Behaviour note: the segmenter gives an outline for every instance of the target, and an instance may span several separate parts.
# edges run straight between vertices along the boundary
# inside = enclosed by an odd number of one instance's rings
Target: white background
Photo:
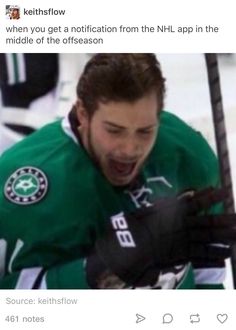
[[[99,46],[95,45],[54,45],[22,45],[22,51],[29,52],[102,52],[176,52],[236,52],[235,33],[235,19],[234,0],[200,0],[196,1],[180,0],[171,0],[159,1],[155,0],[137,1],[129,1],[125,0],[113,1],[104,0],[100,1],[74,1],[70,0],[61,2],[53,0],[43,1],[38,2],[27,0],[15,1],[13,2],[21,7],[21,19],[17,21],[7,20],[5,16],[5,5],[11,3],[5,0],[1,2],[1,35],[0,43],[2,52],[19,52],[19,45],[11,45],[11,47],[5,45],[5,27],[14,25],[19,26],[25,26],[28,24],[35,26],[78,26],[86,24],[120,26],[121,24],[129,26],[140,26],[145,24],[154,26],[159,25],[171,25],[175,28],[178,26],[203,26],[210,25],[219,27],[219,32],[215,34],[204,33],[198,34],[194,33],[182,35],[177,33],[141,34],[104,34],[105,43]],[[45,9],[51,8],[58,9],[66,9],[66,16],[23,16],[23,8],[28,9],[38,8]],[[21,34],[13,33],[16,37]]]
[[[71,329],[69,330],[88,329],[119,330],[123,329],[134,330],[138,329],[149,330],[155,329],[182,330],[197,329],[202,330],[211,329],[235,330],[236,318],[235,311],[236,297],[233,290],[227,291],[220,290],[204,291],[176,290],[172,291],[168,290],[164,291],[148,290],[120,290],[94,291],[90,290],[72,291],[66,291],[62,290],[49,292],[29,291],[17,291],[13,293],[12,291],[3,291],[0,300],[1,307],[0,322],[1,329],[5,330],[18,329],[16,330],[37,329],[43,330],[62,329]],[[45,305],[36,303],[38,298],[77,299],[78,303],[75,305],[61,305],[51,304]],[[17,299],[22,298],[31,298],[35,299],[35,304],[31,305],[25,304],[6,304],[6,297]],[[34,317],[44,317],[45,322],[40,322],[28,323],[22,322],[22,316]],[[173,322],[170,324],[163,324],[163,315],[170,312],[173,316]],[[199,314],[200,318],[200,322],[195,324],[190,323],[190,314]],[[217,314],[225,314],[229,315],[227,321],[222,324],[217,320]],[[6,322],[5,317],[10,315],[19,317],[19,322]],[[136,322],[136,315],[137,313],[145,317],[144,321],[138,324]]]

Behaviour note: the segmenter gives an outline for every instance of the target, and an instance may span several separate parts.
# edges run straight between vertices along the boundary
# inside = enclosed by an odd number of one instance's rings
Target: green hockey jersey
[[[103,233],[107,221],[113,216],[121,212],[130,212],[143,206],[151,205],[158,197],[174,195],[193,189],[197,190],[210,186],[216,186],[219,182],[217,162],[216,157],[202,136],[174,115],[163,111],[161,115],[160,126],[156,142],[136,182],[128,187],[113,187],[97,168],[73,132],[73,125],[69,117],[46,126],[14,146],[3,154],[0,160],[0,288],[7,289],[13,288],[22,289],[37,287],[43,289],[82,289],[89,288],[86,278],[85,267],[86,257],[93,250],[95,240]],[[167,269],[163,269],[157,281],[156,288],[193,288],[208,285],[216,287],[222,283],[225,274],[224,261],[219,265],[181,265]],[[216,207],[212,212],[218,212]]]

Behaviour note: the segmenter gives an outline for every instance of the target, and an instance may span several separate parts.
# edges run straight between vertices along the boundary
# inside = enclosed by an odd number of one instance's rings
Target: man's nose
[[[120,150],[122,155],[123,156],[127,158],[132,158],[132,160],[138,157],[140,147],[139,149],[139,147],[138,143],[132,138],[127,138],[129,139],[125,139],[125,141],[123,141],[122,145]]]

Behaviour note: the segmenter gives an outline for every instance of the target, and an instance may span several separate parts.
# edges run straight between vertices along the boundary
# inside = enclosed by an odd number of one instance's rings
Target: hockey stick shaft
[[[224,203],[225,213],[230,214],[235,213],[233,192],[228,149],[227,143],[226,130],[222,98],[220,81],[220,77],[218,65],[217,58],[216,54],[211,54],[205,54],[205,58],[206,62],[208,78],[212,111],[214,126],[214,130],[218,156],[220,168],[221,181],[222,187],[227,188],[228,196]],[[236,245],[234,245],[232,249],[232,254],[231,261],[233,277],[234,288],[236,288]]]

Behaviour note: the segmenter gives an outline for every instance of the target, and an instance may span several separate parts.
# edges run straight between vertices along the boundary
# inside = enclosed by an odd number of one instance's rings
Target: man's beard
[[[95,150],[93,146],[91,132],[90,126],[88,129],[87,140],[87,149],[89,150],[87,150],[92,160],[95,165],[95,166],[99,168],[99,170],[103,172],[102,169],[102,167],[100,163],[99,158],[96,154]]]

